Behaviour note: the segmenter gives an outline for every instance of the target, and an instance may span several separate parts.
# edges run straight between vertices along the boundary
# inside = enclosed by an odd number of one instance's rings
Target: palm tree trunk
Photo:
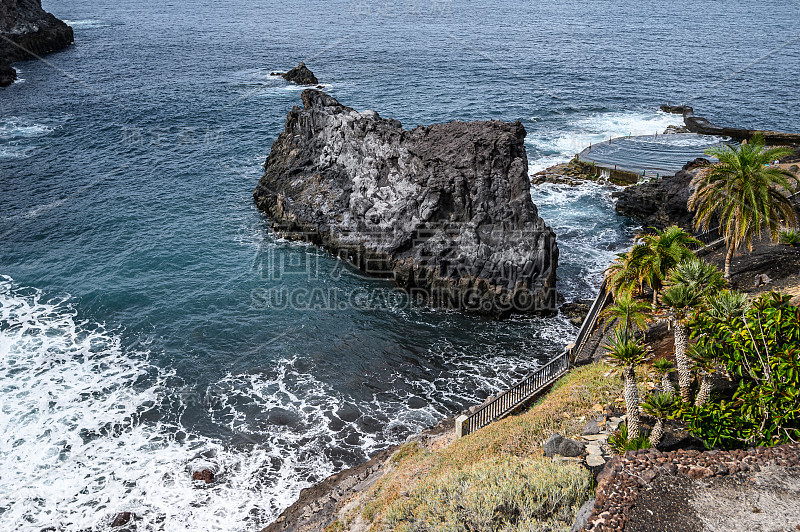
[[[658,303],[658,290],[654,289],[653,289],[653,293],[652,302],[653,307],[656,307]]]
[[[701,385],[696,398],[695,402],[696,406],[701,406],[705,404],[708,400],[710,398],[710,394],[712,390],[712,383],[711,376],[705,372],[702,376]]]
[[[733,242],[728,245],[725,261],[724,274],[724,278],[729,281],[731,274],[731,267],[732,259],[734,255],[735,249]]]
[[[685,324],[679,320],[675,320],[674,325],[675,358],[678,375],[678,380],[681,396],[684,402],[689,402],[691,399],[691,376],[689,359],[686,355],[686,351],[688,340],[688,332]]]
[[[639,398],[635,374],[635,370],[633,365],[624,368],[624,379],[625,385],[624,396],[626,404],[627,414],[627,420],[628,438],[633,439],[639,437],[640,430],[639,415]]]
[[[661,418],[657,418],[656,422],[650,434],[649,439],[652,447],[654,448],[658,446],[663,435],[663,421]]]
[[[669,373],[662,374],[662,380],[661,382],[663,391],[668,394],[672,395],[676,395],[676,390]]]

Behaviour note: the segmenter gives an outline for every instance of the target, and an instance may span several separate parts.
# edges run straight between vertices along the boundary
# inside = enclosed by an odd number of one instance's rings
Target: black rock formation
[[[702,166],[711,162],[703,158],[697,158],[686,165],[672,177],[666,177],[638,185],[630,186],[614,194],[617,199],[616,210],[621,213],[641,221],[644,227],[655,227],[661,229],[670,225],[678,225],[688,230],[692,230],[693,213],[688,210],[687,203],[689,198],[693,192],[691,181]]]
[[[551,313],[555,308],[555,287],[558,252],[553,231],[545,225],[531,199],[524,140],[526,132],[521,124],[496,121],[437,124],[406,131],[397,120],[383,119],[374,111],[359,112],[318,91],[311,89],[302,92],[303,108],[295,107],[287,114],[285,129],[274,143],[265,164],[265,172],[253,194],[258,207],[270,215],[273,228],[281,234],[319,244],[369,274],[390,278],[403,288],[435,305],[497,316],[518,312]]]
[[[302,61],[297,66],[285,73],[280,74],[284,79],[293,83],[300,85],[317,85],[319,82],[311,70],[310,71]]]
[[[10,63],[29,59],[62,49],[73,42],[73,30],[68,25],[42,9],[41,0],[3,0],[0,4],[0,86],[9,86],[16,78],[16,72],[10,67]]]
[[[730,127],[717,126],[705,118],[695,116],[692,106],[676,105],[678,106],[662,105],[661,110],[669,113],[682,115],[686,127],[690,132],[704,135],[725,136],[740,140],[752,138],[755,134],[760,134],[764,136],[766,142],[770,144],[796,144],[800,143],[800,134],[776,131],[747,129]]]

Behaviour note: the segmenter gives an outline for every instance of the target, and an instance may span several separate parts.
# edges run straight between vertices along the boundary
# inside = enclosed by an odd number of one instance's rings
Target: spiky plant
[[[687,323],[691,314],[701,301],[699,294],[689,286],[682,284],[678,284],[669,287],[663,292],[661,300],[661,307],[666,314],[674,329],[675,358],[678,375],[678,379],[681,397],[688,402],[691,398],[691,383],[692,379],[689,361],[686,355],[686,351],[688,340],[688,332]]]
[[[674,365],[672,361],[663,358],[654,361],[653,366],[657,373],[661,374],[661,385],[664,392],[671,395],[675,395],[676,391],[675,387],[670,377],[671,374],[674,370]]]
[[[789,230],[787,231],[782,231],[780,235],[780,242],[785,245],[794,246],[800,246],[800,231],[794,230]]]
[[[681,262],[671,269],[666,280],[666,285],[672,285],[683,284],[693,289],[702,297],[707,297],[716,293],[727,285],[722,273],[715,265],[707,263],[696,257],[692,257]]]
[[[652,447],[657,447],[663,435],[663,421],[669,416],[672,411],[674,403],[674,397],[666,393],[656,393],[648,396],[642,404],[642,409],[649,415],[656,418],[656,422],[649,436]]]
[[[628,436],[632,439],[638,438],[640,434],[639,407],[639,398],[635,373],[635,367],[645,359],[646,348],[628,332],[619,326],[614,331],[609,343],[605,348],[610,362],[623,368],[624,384],[624,396],[626,405],[628,425]]]
[[[738,291],[724,290],[707,299],[708,310],[707,312],[710,317],[716,320],[724,322],[729,322],[744,315],[748,305],[748,300],[746,295]]]
[[[700,377],[701,384],[695,399],[695,405],[700,406],[704,405],[710,397],[712,389],[712,376],[717,370],[718,363],[716,354],[711,347],[704,342],[701,341],[690,346],[687,350],[687,356],[692,362]]]
[[[756,135],[751,141],[736,148],[728,146],[709,148],[705,153],[719,160],[700,172],[692,181],[694,191],[688,202],[689,209],[695,212],[694,221],[696,229],[708,229],[714,224],[719,223],[727,248],[724,273],[725,279],[730,279],[732,259],[736,250],[744,246],[751,250],[754,237],[760,238],[763,231],[767,228],[773,240],[777,240],[781,227],[785,225],[796,227],[798,222],[797,212],[788,197],[792,194],[793,183],[799,179],[787,170],[769,166],[771,162],[793,153],[789,148],[765,148],[764,136]]]
[[[635,240],[637,244],[631,249],[629,262],[636,272],[639,279],[653,290],[653,305],[657,304],[659,292],[668,273],[675,265],[694,256],[690,246],[698,246],[703,244],[678,226],[670,226],[662,231],[656,230],[652,233],[638,235]]]
[[[642,331],[646,331],[648,321],[652,308],[649,303],[635,299],[630,291],[620,291],[615,295],[614,302],[601,312],[601,317],[608,319],[619,319],[625,330],[632,332],[634,326]]]

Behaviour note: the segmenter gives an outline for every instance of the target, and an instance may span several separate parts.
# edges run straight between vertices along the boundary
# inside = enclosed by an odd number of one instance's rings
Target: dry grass
[[[554,431],[569,436],[577,436],[588,418],[598,415],[592,406],[612,403],[621,394],[622,382],[618,375],[609,375],[610,365],[592,364],[574,370],[556,384],[550,392],[526,413],[497,422],[442,449],[430,451],[416,444],[404,446],[392,459],[393,468],[368,493],[359,511],[363,520],[371,523],[371,530],[424,531],[498,531],[569,530],[576,510],[589,496],[590,476],[584,468],[574,463],[557,463],[543,456],[541,445]]]

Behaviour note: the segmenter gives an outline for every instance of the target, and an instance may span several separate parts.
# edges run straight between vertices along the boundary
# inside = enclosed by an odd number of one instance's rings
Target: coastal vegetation
[[[695,190],[688,200],[688,208],[695,213],[694,223],[696,228],[706,230],[718,224],[726,245],[724,276],[730,280],[732,260],[735,252],[742,247],[752,248],[753,238],[760,238],[763,231],[768,231],[773,240],[778,240],[782,226],[796,227],[798,222],[797,213],[790,199],[797,177],[790,171],[771,165],[772,162],[793,153],[792,149],[779,147],[766,148],[763,135],[756,134],[749,143],[745,142],[736,148],[726,145],[705,150],[707,155],[717,158],[717,162],[697,174],[692,183]]]
[[[620,318],[620,323],[610,336],[606,348],[611,359],[626,366],[625,392],[627,415],[626,433],[619,433],[610,443],[620,450],[641,447],[640,408],[656,420],[648,444],[656,446],[662,437],[664,419],[676,420],[707,447],[728,449],[762,445],[773,445],[800,440],[800,309],[789,304],[790,297],[773,292],[762,294],[751,302],[742,293],[727,289],[722,273],[715,266],[693,257],[674,265],[664,277],[662,295],[653,319],[668,320],[674,331],[674,360],[662,359],[653,362],[653,367],[661,376],[662,390],[639,404],[638,398],[628,391],[636,389],[636,382],[629,382],[629,368],[644,361],[646,350],[640,341],[631,336],[630,320],[617,309],[605,316]],[[714,395],[714,381],[718,375],[732,383],[731,391]],[[677,368],[680,396],[674,397],[674,387],[669,377],[673,367]],[[616,305],[627,308],[634,307],[628,292],[622,292]],[[621,269],[614,269],[608,275],[622,277],[631,275]]]
[[[575,369],[555,384],[549,393],[525,413],[504,419],[439,449],[428,450],[416,443],[407,444],[394,455],[393,466],[367,493],[364,501],[344,518],[346,527],[359,520],[372,530],[491,530],[520,531],[548,529],[553,530],[569,530],[576,511],[592,492],[591,474],[578,463],[569,461],[560,462],[544,457],[541,444],[552,433],[577,436],[588,418],[597,417],[599,406],[614,402],[623,380],[608,364],[595,363]]]

